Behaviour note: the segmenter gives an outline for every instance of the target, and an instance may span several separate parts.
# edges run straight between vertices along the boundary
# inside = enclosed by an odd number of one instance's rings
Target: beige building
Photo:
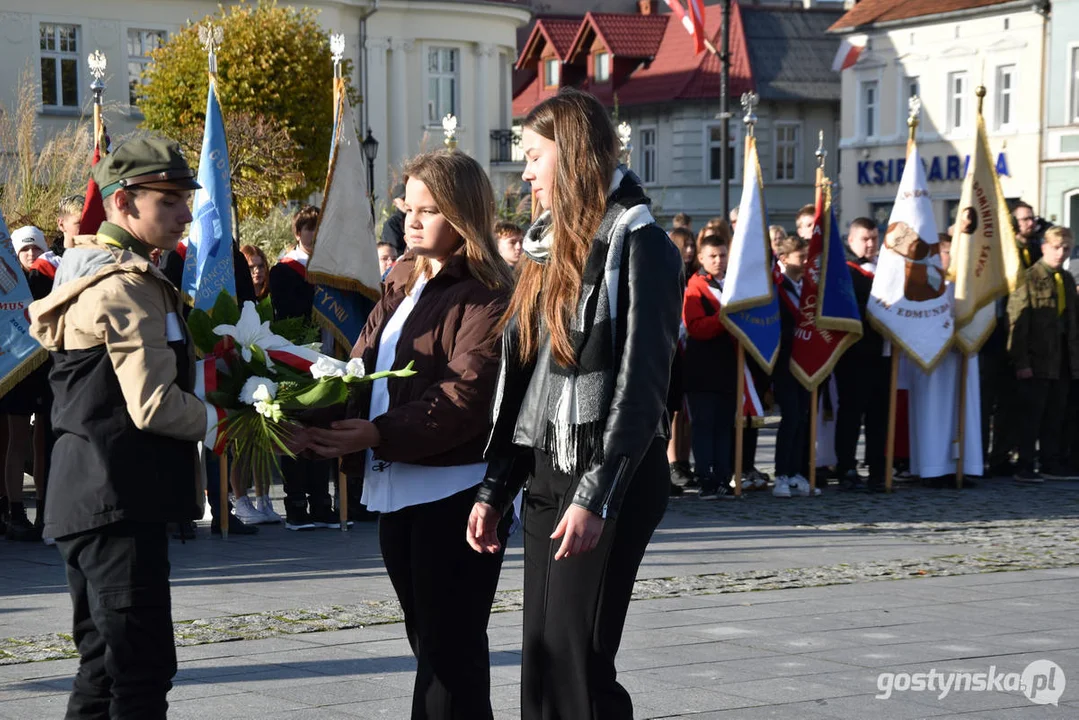
[[[395,166],[424,147],[436,147],[442,143],[441,117],[450,112],[459,117],[458,145],[489,169],[493,132],[511,128],[512,65],[516,57],[516,32],[532,15],[524,6],[479,0],[307,0],[303,4],[318,10],[320,22],[327,31],[346,35],[346,55],[355,65],[354,83],[359,84],[363,75],[362,36],[366,14],[367,104],[356,113],[381,144],[376,164],[376,196],[386,199]],[[11,107],[21,72],[28,69],[40,90],[40,122],[46,135],[90,114],[92,101],[86,55],[100,49],[108,60],[106,102],[109,131],[115,138],[135,129],[141,120],[132,88],[153,47],[189,22],[217,11],[217,0],[100,0],[78,3],[67,0],[5,0],[0,6],[0,102]]]
[[[1041,196],[1041,131],[1044,102],[1042,75],[1046,20],[1038,3],[1002,1],[990,4],[968,0],[942,0],[930,15],[901,4],[872,0],[855,5],[830,31],[866,43],[854,66],[842,72],[840,191],[843,225],[864,214],[886,224],[900,179],[906,149],[908,102],[913,95],[921,98],[922,110],[918,141],[941,232],[954,221],[968,156],[972,153],[977,103],[975,88],[985,85],[984,114],[991,148],[1006,198],[1036,204]],[[892,9],[882,12],[873,8],[886,5]]]

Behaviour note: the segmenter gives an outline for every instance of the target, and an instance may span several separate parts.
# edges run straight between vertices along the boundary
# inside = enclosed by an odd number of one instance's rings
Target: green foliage
[[[279,207],[262,216],[244,216],[241,212],[241,218],[239,230],[239,236],[241,244],[250,244],[261,248],[272,266],[278,257],[296,242],[292,231],[291,217],[283,207]]]
[[[177,138],[203,126],[208,85],[207,57],[198,37],[198,24],[212,23],[224,30],[224,41],[217,53],[218,76],[217,90],[224,115],[242,113],[273,120],[274,129],[283,129],[298,149],[298,168],[302,173],[302,183],[295,188],[281,187],[279,199],[301,198],[321,189],[325,178],[332,134],[332,65],[328,36],[316,20],[316,11],[309,8],[279,7],[274,1],[263,0],[219,8],[218,12],[186,27],[153,53],[153,61],[147,68],[139,102],[145,118],[143,126]],[[342,68],[347,80],[352,66],[346,61]],[[244,198],[238,196],[242,214],[250,214],[243,206]]]

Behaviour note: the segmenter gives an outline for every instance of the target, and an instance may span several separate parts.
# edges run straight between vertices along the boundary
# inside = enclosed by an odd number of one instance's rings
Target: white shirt
[[[366,453],[366,469],[361,500],[371,511],[390,512],[407,507],[440,500],[479,484],[486,470],[485,463],[444,467],[436,467],[378,460],[369,449]],[[413,288],[387,322],[381,336],[374,372],[392,370],[396,355],[396,348],[405,322],[417,303],[428,281],[427,276],[421,276]],[[388,380],[384,378],[373,382],[371,404],[368,419],[373,420],[389,410]]]

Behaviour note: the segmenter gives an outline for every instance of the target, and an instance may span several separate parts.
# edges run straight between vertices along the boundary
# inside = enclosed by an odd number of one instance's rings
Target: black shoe
[[[10,515],[5,533],[6,538],[11,541],[28,542],[40,541],[42,537],[40,529],[35,527],[28,519],[23,508],[18,504],[13,504],[11,516]]]
[[[669,471],[672,484],[683,486],[689,483],[692,478],[692,474],[690,470],[677,463],[669,463]]]
[[[684,488],[672,482],[670,484],[670,492],[669,490],[670,497],[678,497],[684,495]]]
[[[1020,470],[1014,474],[1014,480],[1019,483],[1030,484],[1042,484],[1044,481],[1040,474],[1031,470]]]
[[[1042,469],[1041,474],[1043,478],[1053,480],[1072,480],[1077,479],[1075,473],[1070,472],[1065,468],[1057,466],[1050,466],[1050,467]]]
[[[331,506],[313,507],[308,514],[309,521],[315,528],[322,528],[341,529],[339,514],[333,510]]]
[[[1016,466],[1009,462],[1002,462],[990,466],[987,471],[987,477],[1012,477],[1016,474],[1017,470]]]
[[[229,517],[229,524],[228,531],[229,535],[253,535],[259,533],[259,528],[254,525],[244,525],[234,513],[230,512]],[[211,523],[211,535],[222,535],[219,520],[215,519]]]
[[[865,490],[866,486],[862,477],[854,470],[850,470],[845,475],[840,478],[839,487],[840,491],[858,491]]]

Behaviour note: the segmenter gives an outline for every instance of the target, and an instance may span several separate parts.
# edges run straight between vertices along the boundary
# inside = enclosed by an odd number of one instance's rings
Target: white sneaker
[[[772,493],[774,497],[785,498],[789,498],[792,496],[790,484],[790,480],[785,476],[776,476]]]
[[[821,494],[821,488],[811,488],[807,479],[799,474],[791,478],[789,482],[790,488],[793,495],[805,497],[806,496],[817,496]]]
[[[267,494],[262,496],[256,496],[253,505],[254,509],[264,517],[260,522],[264,524],[271,523],[278,523],[282,522],[282,518],[275,510],[273,506],[271,497]]]
[[[265,521],[265,516],[254,507],[250,499],[246,494],[237,498],[232,501],[235,517],[246,525],[251,525],[258,524]]]

